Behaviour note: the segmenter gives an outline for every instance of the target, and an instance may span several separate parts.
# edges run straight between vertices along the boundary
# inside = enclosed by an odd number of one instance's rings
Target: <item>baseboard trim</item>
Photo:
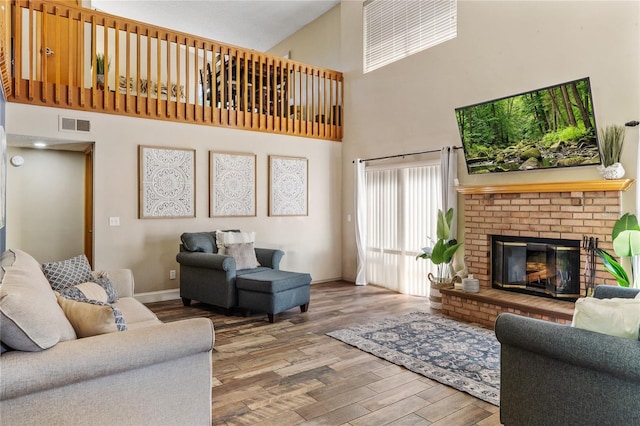
[[[179,289],[170,289],[172,290],[151,291],[153,292],[138,293],[134,295],[135,299],[143,303],[149,303],[179,299],[180,297]]]
[[[141,293],[137,293],[134,295],[135,299],[136,299],[142,303],[149,303],[179,299],[180,297],[179,293],[179,289],[173,289],[167,290],[156,291]],[[344,280],[341,278],[335,278],[333,279],[326,279],[314,281],[310,285],[321,283],[339,281]]]
[[[335,278],[331,279],[327,279],[317,280],[313,280],[311,283],[311,285],[322,283],[340,281],[342,281],[342,278]]]

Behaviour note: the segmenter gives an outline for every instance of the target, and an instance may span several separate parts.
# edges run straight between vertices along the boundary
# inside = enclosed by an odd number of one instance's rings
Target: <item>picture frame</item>
[[[269,216],[308,216],[308,158],[269,155]]]
[[[256,155],[252,153],[232,152],[209,151],[209,172],[210,176],[209,189],[209,217],[243,217],[256,216]]]
[[[139,145],[139,219],[176,218],[195,218],[195,149],[189,149]]]

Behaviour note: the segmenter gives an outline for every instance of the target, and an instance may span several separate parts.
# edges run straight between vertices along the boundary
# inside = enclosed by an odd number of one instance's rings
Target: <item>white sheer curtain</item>
[[[640,255],[632,256],[631,262],[632,268],[632,281],[631,285],[636,288],[640,288]],[[636,215],[640,214],[640,186],[636,181]],[[640,131],[638,131],[638,149],[636,165],[637,169],[636,176],[640,176]],[[635,126],[631,128],[638,128]]]
[[[366,257],[367,237],[366,233],[367,227],[367,194],[365,170],[365,163],[360,159],[356,159],[354,163],[355,180],[355,229],[357,253],[357,265],[355,285],[367,285],[366,270]]]
[[[437,162],[427,163],[422,162],[392,167],[379,166],[367,167],[366,172],[367,202],[367,261],[366,274],[369,282],[403,293],[424,296],[428,296],[429,286],[426,277],[433,267],[431,262],[415,259],[428,241],[427,237],[435,237],[437,224],[437,211],[441,206],[442,191],[441,180],[441,166]]]
[[[454,208],[454,214],[451,226],[451,230],[450,234],[451,238],[457,239],[457,230],[458,204],[457,191],[454,189],[457,184],[457,150],[453,147],[442,147],[441,152],[442,188],[442,209],[446,212],[450,208]]]

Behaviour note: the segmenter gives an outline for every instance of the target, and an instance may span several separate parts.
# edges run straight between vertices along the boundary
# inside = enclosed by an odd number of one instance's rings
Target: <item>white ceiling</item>
[[[92,7],[104,12],[234,45],[265,52],[338,4],[341,0],[91,0]]]

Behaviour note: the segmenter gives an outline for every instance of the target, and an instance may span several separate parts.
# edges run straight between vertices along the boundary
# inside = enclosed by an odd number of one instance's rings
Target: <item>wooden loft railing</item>
[[[340,141],[342,137],[344,87],[342,73],[206,39],[55,1],[27,1],[11,0],[11,12],[1,15],[12,18],[4,26],[12,41],[13,61],[8,101],[28,104],[234,128]],[[98,73],[102,60],[105,76]]]

